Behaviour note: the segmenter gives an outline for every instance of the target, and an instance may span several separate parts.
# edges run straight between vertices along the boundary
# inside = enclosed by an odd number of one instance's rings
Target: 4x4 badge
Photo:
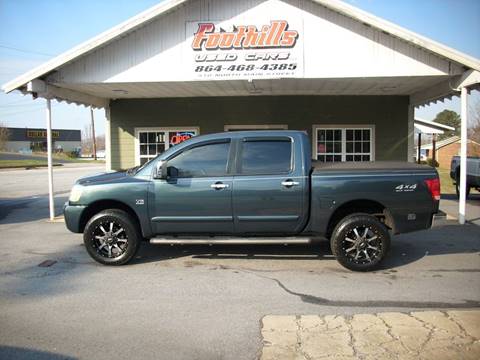
[[[402,184],[396,187],[395,186],[395,191],[398,192],[410,192],[414,191],[417,187],[417,184]]]

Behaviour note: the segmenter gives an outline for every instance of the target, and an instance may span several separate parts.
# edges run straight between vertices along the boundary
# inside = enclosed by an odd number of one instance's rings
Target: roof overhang
[[[367,78],[311,79],[305,78],[244,80],[156,82],[141,82],[119,83],[112,82],[92,83],[48,83],[49,76],[67,65],[95,51],[141,27],[158,17],[173,11],[188,2],[188,0],[167,0],[145,11],[140,14],[22,75],[4,85],[3,90],[7,93],[17,89],[25,94],[97,107],[105,107],[111,99],[124,98],[206,96],[285,95],[396,95],[409,96],[411,105],[420,106],[455,96],[461,87],[478,88],[480,83],[480,61],[476,59],[398,26],[338,0],[311,0],[319,5],[376,29],[461,66],[465,71],[462,75],[435,76]]]

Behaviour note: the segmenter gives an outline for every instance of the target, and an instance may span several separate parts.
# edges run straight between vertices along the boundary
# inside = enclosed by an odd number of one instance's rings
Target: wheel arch
[[[330,217],[328,223],[326,231],[327,238],[329,239],[336,225],[347,216],[357,213],[363,213],[375,216],[390,230],[395,234],[395,223],[392,215],[385,205],[375,200],[367,199],[359,199],[346,202],[337,207]]]
[[[137,224],[140,230],[141,226],[140,220],[136,212],[128,205],[123,202],[117,200],[107,199],[103,199],[94,202],[88,205],[83,212],[80,219],[80,223],[79,228],[80,232],[83,232],[88,221],[95,215],[104,210],[109,209],[117,209],[122,210],[131,215],[134,220]]]

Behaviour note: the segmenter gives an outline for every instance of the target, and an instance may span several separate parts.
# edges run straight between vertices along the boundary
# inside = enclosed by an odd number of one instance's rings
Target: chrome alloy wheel
[[[381,235],[377,233],[369,226],[357,226],[347,233],[342,243],[342,247],[346,257],[348,260],[357,264],[367,264],[373,262],[377,257],[381,255],[382,247]]]
[[[103,222],[96,226],[92,234],[92,243],[98,254],[106,258],[118,258],[126,251],[128,244],[128,238],[124,228],[118,223],[112,220]]]

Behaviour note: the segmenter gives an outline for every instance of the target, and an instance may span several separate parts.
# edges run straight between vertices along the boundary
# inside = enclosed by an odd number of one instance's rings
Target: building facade
[[[217,132],[244,129],[286,129],[307,131],[312,142],[312,157],[320,162],[393,160],[412,161],[414,146],[414,108],[456,95],[461,87],[476,88],[480,82],[479,61],[337,0],[167,0],[5,85],[4,91],[19,90],[28,94],[105,108],[107,117],[106,132],[106,160],[108,169],[123,169],[144,163],[166,149],[192,136]]]
[[[28,152],[30,151],[47,152],[47,133],[45,128],[18,128],[8,127],[8,140],[5,146],[5,150],[11,152]],[[52,129],[52,148],[57,152],[67,152],[78,151],[81,146],[81,130]]]

